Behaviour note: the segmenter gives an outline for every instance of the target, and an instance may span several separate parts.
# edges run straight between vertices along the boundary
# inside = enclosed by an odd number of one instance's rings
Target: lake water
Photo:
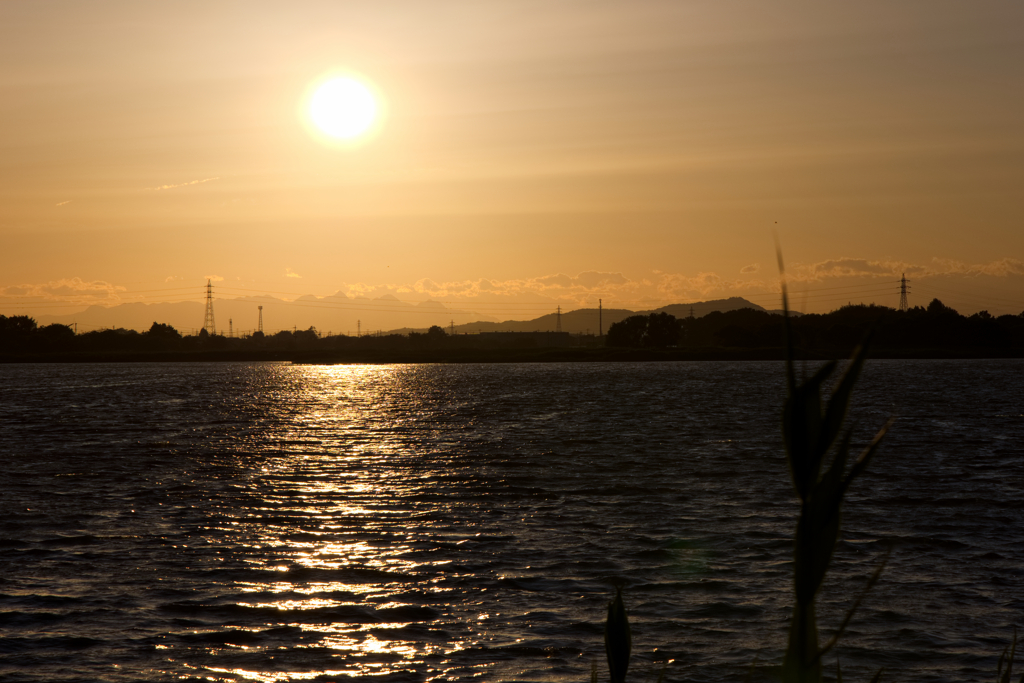
[[[666,681],[742,681],[756,659],[755,681],[769,681],[784,649],[790,601],[790,543],[796,510],[779,437],[784,367],[774,362],[352,366],[249,364],[8,365],[0,367],[0,501],[0,678],[6,681],[332,681],[368,675],[375,681],[585,681],[594,661],[606,681],[601,629],[613,582],[622,580],[635,636],[630,681],[654,681],[667,661]],[[869,361],[855,397],[856,441],[862,445],[890,414],[898,418],[878,457],[848,496],[841,543],[821,597],[820,622],[827,638],[890,543],[894,549],[889,566],[837,649],[848,680],[865,680],[881,665],[898,681],[989,681],[1015,624],[1024,624],[1024,361]]]

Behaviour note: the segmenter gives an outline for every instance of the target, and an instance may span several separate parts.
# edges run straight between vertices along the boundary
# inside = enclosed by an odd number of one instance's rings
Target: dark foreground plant
[[[835,646],[867,591],[877,582],[885,563],[880,565],[830,641],[823,648],[819,647],[815,600],[829,566],[839,534],[842,502],[850,485],[866,468],[876,452],[889,425],[882,428],[849,469],[847,465],[851,438],[850,430],[843,430],[853,390],[866,356],[867,340],[856,349],[844,373],[835,385],[827,404],[822,401],[822,389],[838,367],[835,361],[828,362],[808,378],[797,381],[785,290],[783,294],[787,348],[787,396],[784,407],[782,425],[788,465],[801,508],[794,540],[794,603],[787,650],[783,661],[782,676],[784,683],[821,683],[823,671],[822,656]],[[612,683],[620,683],[625,680],[631,643],[620,587],[610,605],[605,637]],[[878,681],[881,670],[873,678]]]
[[[788,393],[783,414],[783,432],[791,478],[801,506],[794,542],[794,602],[788,645],[782,668],[783,680],[789,683],[817,683],[822,680],[822,655],[834,646],[852,615],[852,610],[832,640],[823,648],[819,648],[815,600],[829,566],[839,534],[842,502],[850,485],[866,468],[879,446],[888,426],[883,427],[847,471],[847,464],[851,438],[850,431],[843,428],[853,388],[864,362],[867,342],[857,348],[842,377],[836,384],[826,407],[821,398],[823,386],[836,370],[836,361],[827,363],[809,378],[798,384],[790,344],[786,370]],[[833,457],[825,470],[825,464],[830,453]],[[873,584],[880,572],[879,568],[869,585]]]
[[[786,367],[787,395],[783,412],[783,434],[788,464],[794,488],[800,502],[800,513],[794,540],[794,602],[787,649],[783,660],[782,679],[784,683],[820,683],[823,679],[823,656],[836,646],[864,598],[880,578],[889,556],[887,552],[829,641],[820,648],[816,611],[816,598],[828,569],[839,535],[842,503],[852,482],[864,472],[877,450],[892,421],[883,426],[848,469],[851,431],[843,429],[854,387],[864,363],[870,336],[856,349],[842,376],[835,384],[826,405],[822,400],[822,392],[839,365],[834,361],[828,362],[807,378],[797,381],[785,288],[783,298],[787,353]],[[609,608],[605,631],[605,642],[611,683],[624,683],[631,649],[631,635],[620,586]],[[999,661],[996,683],[1011,683],[1017,638],[1015,629],[1012,644],[1005,649]],[[878,683],[884,670],[879,668],[869,683]],[[842,672],[837,658],[836,681],[842,683]],[[596,666],[592,672],[592,681],[597,682]],[[1018,683],[1024,683],[1023,674]]]
[[[605,630],[605,643],[611,683],[624,683],[628,667],[632,644],[631,632],[622,598],[622,586],[617,586],[615,599],[609,604]]]

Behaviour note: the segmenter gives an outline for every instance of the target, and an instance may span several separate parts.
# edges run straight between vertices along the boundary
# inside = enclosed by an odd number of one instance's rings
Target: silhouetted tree
[[[149,336],[162,339],[172,339],[176,340],[181,339],[181,335],[172,325],[154,322],[150,328],[146,333]]]
[[[60,324],[52,324],[35,330],[32,343],[36,351],[50,352],[65,351],[69,351],[73,349],[75,338],[75,333],[69,326]]]
[[[609,328],[606,342],[609,346],[633,348],[646,347],[662,348],[678,344],[681,334],[681,325],[679,320],[670,314],[663,312],[646,315],[631,316],[622,321],[612,324]]]
[[[643,341],[643,346],[661,348],[678,345],[681,329],[678,319],[674,316],[664,312],[659,313],[653,313],[648,317],[646,334]]]
[[[35,330],[37,326],[35,319],[25,315],[8,317],[0,315],[0,334],[4,335],[27,334]]]
[[[639,315],[629,317],[624,320],[614,323],[609,327],[606,342],[608,346],[616,347],[635,348],[641,347],[646,334],[648,321],[647,316]]]
[[[928,305],[926,310],[929,314],[936,315],[944,314],[947,315],[960,315],[953,309],[946,306],[938,299],[934,298]]]

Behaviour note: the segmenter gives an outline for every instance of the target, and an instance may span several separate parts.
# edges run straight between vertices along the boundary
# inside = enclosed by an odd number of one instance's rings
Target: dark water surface
[[[602,623],[613,580],[623,578],[634,631],[633,681],[653,681],[667,660],[667,680],[743,680],[754,658],[762,665],[754,680],[768,680],[784,649],[790,589],[790,541],[796,509],[784,463],[778,425],[783,389],[779,362],[640,364],[297,366],[266,364],[11,365],[0,367],[0,501],[0,678],[6,681],[300,681],[372,676],[374,681],[478,680],[588,681],[591,662],[603,664]],[[993,680],[998,655],[1024,617],[1024,361],[870,361],[855,400],[860,444],[892,413],[899,417],[878,459],[850,493],[841,543],[819,609],[827,638],[889,543],[895,548],[889,567],[838,649],[848,680],[865,680],[880,665],[897,681]]]

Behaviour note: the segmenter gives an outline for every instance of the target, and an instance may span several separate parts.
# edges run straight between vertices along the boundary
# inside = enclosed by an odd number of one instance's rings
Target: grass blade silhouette
[[[622,597],[622,590],[620,585],[616,590],[616,597],[609,603],[608,614],[605,629],[605,644],[610,674],[610,683],[624,683],[629,664],[632,643],[631,638],[631,631]]]

